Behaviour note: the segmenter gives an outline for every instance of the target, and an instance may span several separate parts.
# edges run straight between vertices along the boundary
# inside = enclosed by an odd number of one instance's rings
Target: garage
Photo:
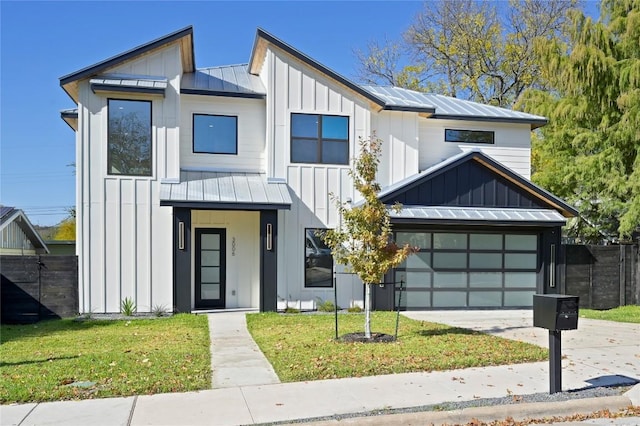
[[[493,160],[480,152],[469,152],[444,165],[429,169],[382,192],[379,199],[390,206],[397,202],[403,205],[402,211],[389,210],[397,244],[408,244],[419,249],[397,268],[389,272],[385,281],[396,285],[379,286],[374,292],[374,305],[376,309],[400,309],[511,308],[526,308],[532,306],[533,293],[562,293],[561,285],[556,278],[561,262],[559,251],[561,229],[567,218],[578,214],[574,208]]]
[[[394,271],[394,282],[401,282],[406,291],[400,307],[411,309],[468,307],[473,308],[524,307],[531,306],[532,295],[537,291],[537,281],[540,264],[538,253],[538,234],[515,230],[507,233],[485,232],[453,232],[449,230],[435,230],[431,232],[416,230],[404,230],[395,232],[396,242],[403,244],[407,243],[420,248],[419,252],[408,258],[406,262]]]

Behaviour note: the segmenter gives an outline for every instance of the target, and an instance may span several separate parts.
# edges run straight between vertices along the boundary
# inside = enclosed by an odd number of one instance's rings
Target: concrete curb
[[[347,418],[339,420],[332,420],[306,423],[315,426],[326,426],[339,424],[344,425],[355,424],[359,425],[384,426],[391,424],[398,425],[450,425],[471,423],[474,419],[485,422],[504,419],[510,417],[517,421],[537,418],[562,417],[577,414],[588,414],[606,409],[615,412],[633,405],[630,399],[624,396],[610,396],[554,402],[543,402],[516,404],[500,406],[475,407],[445,412],[419,412]]]

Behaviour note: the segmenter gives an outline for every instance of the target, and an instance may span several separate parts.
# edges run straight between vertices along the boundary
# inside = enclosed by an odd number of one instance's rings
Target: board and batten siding
[[[265,99],[246,99],[230,97],[191,95],[181,95],[180,150],[180,164],[183,169],[202,170],[219,170],[223,169],[237,171],[260,172],[266,171],[265,154]],[[237,117],[237,155],[221,154],[193,153],[193,114],[222,115],[233,116]]]
[[[419,135],[420,143],[419,166],[420,170],[424,170],[453,156],[474,149],[478,149],[510,169],[528,179],[531,177],[531,161],[530,136],[531,132],[529,124],[491,123],[456,120],[426,119],[422,118],[419,121]],[[444,137],[445,129],[455,129],[489,131],[495,131],[495,144],[480,144],[445,142]]]
[[[79,256],[79,308],[81,312],[119,312],[123,298],[131,298],[136,304],[139,312],[150,312],[155,306],[170,310],[173,306],[172,251],[172,212],[170,207],[160,207],[159,196],[161,179],[179,179],[179,141],[178,137],[179,93],[181,70],[180,52],[178,46],[169,46],[112,69],[107,72],[167,77],[169,84],[163,97],[124,93],[97,95],[93,93],[87,80],[79,83],[78,130],[76,137],[76,163],[82,166],[78,172],[76,189],[78,238],[76,251]],[[108,120],[107,101],[111,99],[152,100],[152,175],[147,177],[107,175],[107,134]]]
[[[294,194],[291,209],[279,212],[278,259],[278,285],[277,294],[280,299],[297,300],[333,300],[333,288],[304,288],[305,247],[305,228],[335,228],[340,220],[330,193],[344,201],[357,198],[348,174],[350,165],[300,164],[290,162],[290,121],[292,113],[304,113],[349,116],[349,155],[352,159],[358,153],[358,137],[367,138],[371,131],[371,117],[368,101],[288,54],[275,48],[268,49],[260,76],[267,90],[266,113],[266,151],[268,176],[286,180]],[[348,307],[356,299],[362,301],[362,288],[350,276],[342,276],[338,285],[339,303]]]
[[[260,238],[259,234],[260,212],[221,210],[216,211],[192,210],[192,235],[196,236],[195,229],[200,228],[217,228],[226,230],[226,259],[225,296],[226,308],[259,308],[260,302]],[[191,263],[193,272],[195,269],[196,241],[193,237],[191,250],[192,254]],[[195,303],[195,271],[191,276],[192,281],[191,285],[192,307]]]
[[[411,112],[383,111],[377,114],[372,114],[372,127],[376,132],[377,136],[383,141],[382,150],[378,172],[378,181],[383,188],[419,172],[419,135],[418,114]]]

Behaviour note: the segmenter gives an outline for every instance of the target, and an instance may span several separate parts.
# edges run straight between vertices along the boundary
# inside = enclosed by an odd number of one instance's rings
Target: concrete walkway
[[[306,382],[232,385],[233,381],[255,380],[259,382],[273,379],[271,366],[257,363],[255,343],[248,341],[243,312],[225,312],[210,315],[212,340],[226,340],[228,348],[217,347],[212,352],[213,363],[222,360],[214,372],[218,386],[233,386],[196,392],[150,395],[121,398],[0,406],[0,424],[8,425],[237,425],[289,421],[335,415],[445,403],[449,402],[549,392],[548,362],[425,373],[414,373]],[[602,384],[632,383],[640,379],[640,350],[638,325],[584,321],[580,318],[579,331],[562,333],[568,357],[563,363],[563,389],[567,390]],[[585,413],[607,408],[614,411],[631,404],[640,405],[640,385],[636,385],[626,396],[601,398],[546,404],[521,404],[499,407],[486,407],[446,413],[440,412],[403,414],[347,420],[342,421],[353,424],[424,424],[459,423],[483,416],[503,418],[547,417],[581,412]],[[426,320],[428,315],[434,315],[438,322],[469,321],[469,327],[490,329],[493,334],[515,333],[530,339],[540,339],[546,347],[545,330],[540,337],[523,312],[495,313],[488,311],[410,313],[406,315]],[[247,369],[237,367],[233,353]],[[630,420],[636,425],[640,419]]]
[[[222,311],[207,314],[209,326],[211,342],[212,374],[212,388],[219,388],[272,384],[281,383],[272,367],[258,347],[247,330],[246,319],[246,311]]]

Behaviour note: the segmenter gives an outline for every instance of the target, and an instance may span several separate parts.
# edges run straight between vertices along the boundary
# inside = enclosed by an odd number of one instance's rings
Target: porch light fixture
[[[183,221],[179,221],[178,226],[178,248],[179,250],[183,250],[185,249],[184,238],[184,223]]]
[[[266,224],[266,250],[268,251],[272,251],[272,237],[273,239],[272,231],[272,225],[273,224],[270,223]]]
[[[556,245],[551,243],[550,248],[550,254],[551,260],[550,258],[549,280],[549,287],[552,288],[556,287],[555,279],[556,259]]]

